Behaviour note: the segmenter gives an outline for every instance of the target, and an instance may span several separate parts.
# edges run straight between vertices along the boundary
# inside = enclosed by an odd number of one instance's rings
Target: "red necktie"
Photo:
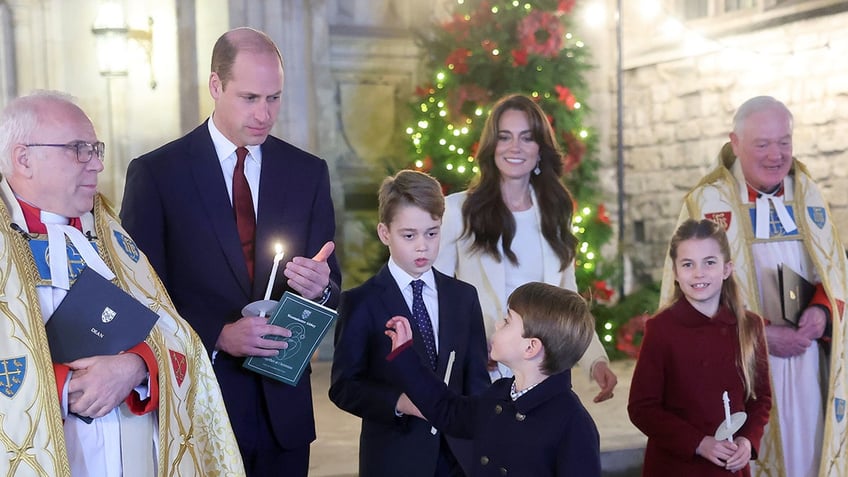
[[[244,146],[236,149],[237,160],[233,174],[233,205],[238,232],[250,279],[253,280],[254,272],[254,251],[255,217],[253,203],[249,184],[244,173],[244,164],[248,151]]]

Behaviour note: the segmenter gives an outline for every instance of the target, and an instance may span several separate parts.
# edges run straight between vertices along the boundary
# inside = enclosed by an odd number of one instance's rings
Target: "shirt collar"
[[[214,122],[214,112],[207,122],[209,132],[218,157],[219,163],[233,156],[237,146],[228,139],[216,126]],[[261,163],[261,145],[248,145],[246,147],[252,157]]]
[[[435,282],[435,277],[432,268],[429,269],[418,278],[413,277],[405,271],[390,257],[387,264],[389,271],[400,289],[402,290],[409,286],[411,282],[417,279],[421,279],[427,286],[436,291]]]

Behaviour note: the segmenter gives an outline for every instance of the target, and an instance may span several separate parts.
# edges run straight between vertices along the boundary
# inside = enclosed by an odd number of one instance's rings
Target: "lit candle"
[[[272,268],[264,297],[264,300],[270,300],[270,298],[274,284],[278,268],[279,262],[283,259],[284,255],[282,244],[278,243],[275,246],[276,255],[275,254]]]

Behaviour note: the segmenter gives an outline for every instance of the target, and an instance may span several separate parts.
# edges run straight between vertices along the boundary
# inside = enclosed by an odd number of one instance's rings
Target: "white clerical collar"
[[[760,192],[758,196],[755,200],[756,208],[756,225],[755,236],[759,239],[768,239],[770,236],[770,210],[769,201],[774,208],[777,216],[786,234],[797,230],[797,226],[788,211],[784,203],[782,195],[776,195],[783,190],[779,188],[771,194],[767,194]]]
[[[65,290],[70,290],[70,280],[68,272],[68,255],[65,237],[69,239],[86,264],[96,272],[108,280],[112,280],[115,276],[80,230],[69,225],[70,221],[67,217],[47,211],[40,210],[40,219],[47,229],[48,241],[49,264],[51,277],[51,286]]]
[[[773,206],[778,219],[782,226],[785,232],[792,232],[797,230],[797,226],[788,211],[784,203],[784,197],[787,193],[789,180],[789,176],[783,178],[782,184],[769,194],[763,192],[751,187],[758,192],[758,196],[754,201],[756,209],[755,214],[755,237],[758,239],[768,239],[770,236],[770,207]],[[742,190],[739,194],[742,194],[743,202],[748,201],[748,184],[741,169],[741,164],[738,158],[733,165],[732,173],[738,178],[741,178],[740,182]]]
[[[70,222],[70,218],[54,213],[43,210],[40,210],[40,219],[42,223],[47,224],[68,225]]]

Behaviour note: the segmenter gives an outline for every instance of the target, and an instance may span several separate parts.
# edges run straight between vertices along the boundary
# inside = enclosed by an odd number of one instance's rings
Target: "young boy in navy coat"
[[[444,207],[444,200],[439,182],[426,174],[407,170],[385,180],[380,187],[378,236],[390,251],[389,261],[377,274],[362,285],[343,293],[340,301],[329,397],[340,408],[362,418],[359,459],[359,476],[364,477],[460,477],[465,475],[459,464],[470,467],[470,441],[446,438],[421,416],[400,388],[390,379],[388,362],[384,359],[392,348],[384,335],[386,319],[396,315],[408,316],[413,323],[411,334],[415,336],[414,353],[456,393],[468,395],[484,391],[490,382],[487,370],[487,348],[481,309],[476,290],[472,286],[436,271],[431,267],[439,252],[439,234]]]
[[[595,324],[586,303],[577,293],[544,283],[530,282],[517,288],[508,298],[508,315],[498,323],[492,338],[491,358],[512,368],[515,377],[499,379],[479,397],[459,396],[449,390],[422,365],[416,353],[407,351],[416,345],[406,317],[396,316],[387,321],[385,334],[392,338],[392,351],[388,358],[393,366],[393,375],[426,418],[445,433],[474,439],[471,476],[563,477],[567,476],[600,477],[599,436],[594,422],[572,389],[570,369],[584,353],[592,337]]]

